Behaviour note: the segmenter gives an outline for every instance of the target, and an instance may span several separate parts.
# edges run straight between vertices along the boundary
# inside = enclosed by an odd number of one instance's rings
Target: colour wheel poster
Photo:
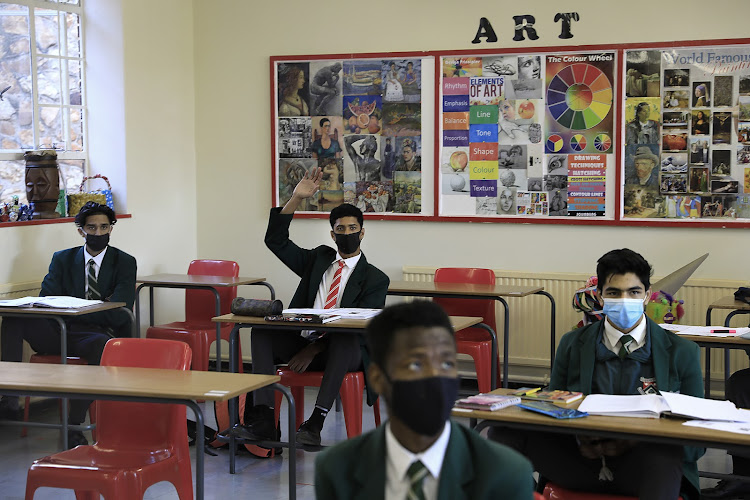
[[[615,56],[611,51],[594,53],[551,55],[546,55],[545,82],[546,111],[545,130],[545,152],[562,154],[585,153],[613,153],[614,106],[613,95]]]

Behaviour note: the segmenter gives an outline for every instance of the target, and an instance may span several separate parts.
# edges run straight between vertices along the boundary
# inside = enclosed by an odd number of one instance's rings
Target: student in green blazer
[[[109,238],[116,220],[115,212],[105,205],[89,202],[81,208],[75,219],[78,233],[85,241],[85,245],[56,252],[52,258],[48,273],[42,282],[40,296],[58,295],[125,303],[131,310],[135,299],[136,259],[117,248],[109,246]],[[129,336],[131,327],[130,316],[122,310],[111,310],[66,320],[68,355],[85,358],[89,364],[98,365],[105,343],[114,336]],[[59,324],[55,321],[46,319],[4,318],[1,330],[2,361],[21,361],[23,340],[27,341],[35,352],[42,354],[60,354]],[[71,424],[82,424],[91,401],[71,400],[69,418]],[[0,403],[0,416],[16,417],[18,410],[18,397],[4,397]],[[88,442],[80,431],[69,431],[69,442],[71,447]]]
[[[644,314],[644,307],[651,295],[650,285],[651,267],[641,255],[628,249],[610,251],[599,259],[597,269],[597,290],[605,318],[566,334],[559,343],[550,382],[550,389],[609,394],[648,394],[663,390],[699,397],[704,396],[698,345],[662,329]],[[704,453],[703,449],[631,441],[557,435],[553,433],[532,433],[506,432],[492,431],[492,437],[519,450],[531,459],[541,476],[566,488],[637,496],[642,499],[664,500],[677,498],[680,493],[686,498],[698,499],[698,478],[696,461]]]
[[[369,373],[372,385],[385,400],[390,419],[377,429],[329,448],[322,452],[316,460],[315,481],[316,498],[330,500],[401,500],[405,498],[422,498],[428,500],[479,500],[484,499],[531,500],[533,496],[533,482],[531,464],[515,451],[486,440],[473,431],[448,419],[458,391],[455,341],[449,318],[437,304],[427,301],[415,301],[389,307],[371,321],[367,329],[367,341],[372,358]]]
[[[333,307],[380,308],[384,307],[389,280],[385,274],[367,261],[359,246],[365,234],[362,212],[353,205],[343,204],[333,209],[329,217],[331,228],[330,236],[338,249],[323,245],[310,249],[301,248],[289,239],[289,227],[295,211],[302,201],[312,196],[318,191],[322,174],[321,168],[316,168],[305,175],[284,207],[271,209],[265,241],[268,248],[291,270],[301,278],[289,308],[326,308]],[[342,381],[347,372],[362,370],[369,360],[360,337],[349,333],[330,332],[319,338],[316,332],[303,338],[296,329],[288,332],[254,328],[251,335],[252,367],[255,374],[274,374],[276,363],[287,363],[291,369],[300,373],[308,370],[324,372],[315,407],[310,418],[301,425],[297,435],[297,442],[312,446],[320,446],[320,433],[326,416],[339,392]],[[252,439],[277,440],[278,434],[273,417],[274,395],[271,389],[260,389],[253,393],[254,405],[245,405],[244,425],[236,429],[240,436]]]

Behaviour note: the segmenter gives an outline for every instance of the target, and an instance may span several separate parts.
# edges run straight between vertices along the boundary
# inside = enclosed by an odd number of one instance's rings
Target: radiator
[[[548,379],[550,371],[549,346],[549,300],[541,296],[532,295],[521,298],[506,298],[510,311],[509,370],[511,381],[540,383]],[[556,304],[556,340],[574,327],[581,318],[581,314],[572,308],[573,293],[584,285],[590,275],[571,273],[542,273],[515,271],[495,270],[496,282],[504,285],[541,286],[554,297]],[[702,279],[690,279],[677,293],[676,298],[683,300],[686,313],[680,324],[704,325],[707,306],[724,296],[732,295],[737,288],[747,283],[739,281]],[[711,349],[711,380],[718,390],[723,390],[724,366],[724,354],[722,350]],[[404,281],[432,282],[435,267],[405,266],[402,270]],[[748,367],[748,356],[741,350],[730,350],[730,371]],[[722,326],[729,310],[713,310],[711,323]],[[732,326],[747,326],[748,315],[739,315],[732,319]],[[499,330],[502,328],[502,305],[498,304],[496,312]],[[498,331],[499,347],[502,353],[502,332]],[[460,368],[463,375],[466,361],[461,359]]]

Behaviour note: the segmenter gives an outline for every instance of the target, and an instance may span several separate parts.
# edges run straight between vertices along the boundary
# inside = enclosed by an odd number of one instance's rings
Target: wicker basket
[[[110,203],[108,199],[107,192],[111,193],[111,186],[107,178],[99,174],[97,175],[83,178],[79,189],[79,193],[70,194],[68,197],[68,212],[69,216],[75,217],[83,206],[88,202],[92,201],[99,204],[106,205]],[[101,179],[105,181],[107,185],[107,190],[99,191],[83,192],[85,182],[91,179]]]

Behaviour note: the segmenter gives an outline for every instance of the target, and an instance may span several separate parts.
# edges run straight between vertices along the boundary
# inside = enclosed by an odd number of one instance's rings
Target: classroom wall
[[[357,10],[350,1],[330,0],[324,4],[297,0],[258,3],[240,0],[194,1],[195,32],[197,193],[200,201],[214,208],[198,211],[198,255],[231,258],[240,262],[242,274],[266,276],[275,286],[281,299],[288,302],[298,281],[262,244],[271,199],[270,106],[269,56],[278,55],[345,53],[571,45],[747,37],[745,0],[718,0],[708,12],[705,3],[693,0],[676,3],[636,0],[629,2],[570,1],[492,2],[469,0],[460,3],[429,0],[384,0]],[[611,248],[628,246],[640,252],[654,265],[656,275],[664,275],[707,252],[712,255],[693,276],[724,279],[744,279],[747,273],[743,265],[747,230],[609,227],[500,223],[437,223],[390,221],[367,221],[363,249],[369,259],[394,279],[400,279],[402,265],[445,266],[476,266],[508,270],[594,273],[596,259]],[[292,227],[292,238],[304,247],[329,242],[327,220],[296,220]],[[513,15],[534,14],[540,39],[535,42],[513,42]],[[498,44],[471,45],[481,17],[488,17],[500,39]],[[555,13],[577,11],[581,20],[573,25],[571,41],[557,38],[561,28],[553,22]]]

